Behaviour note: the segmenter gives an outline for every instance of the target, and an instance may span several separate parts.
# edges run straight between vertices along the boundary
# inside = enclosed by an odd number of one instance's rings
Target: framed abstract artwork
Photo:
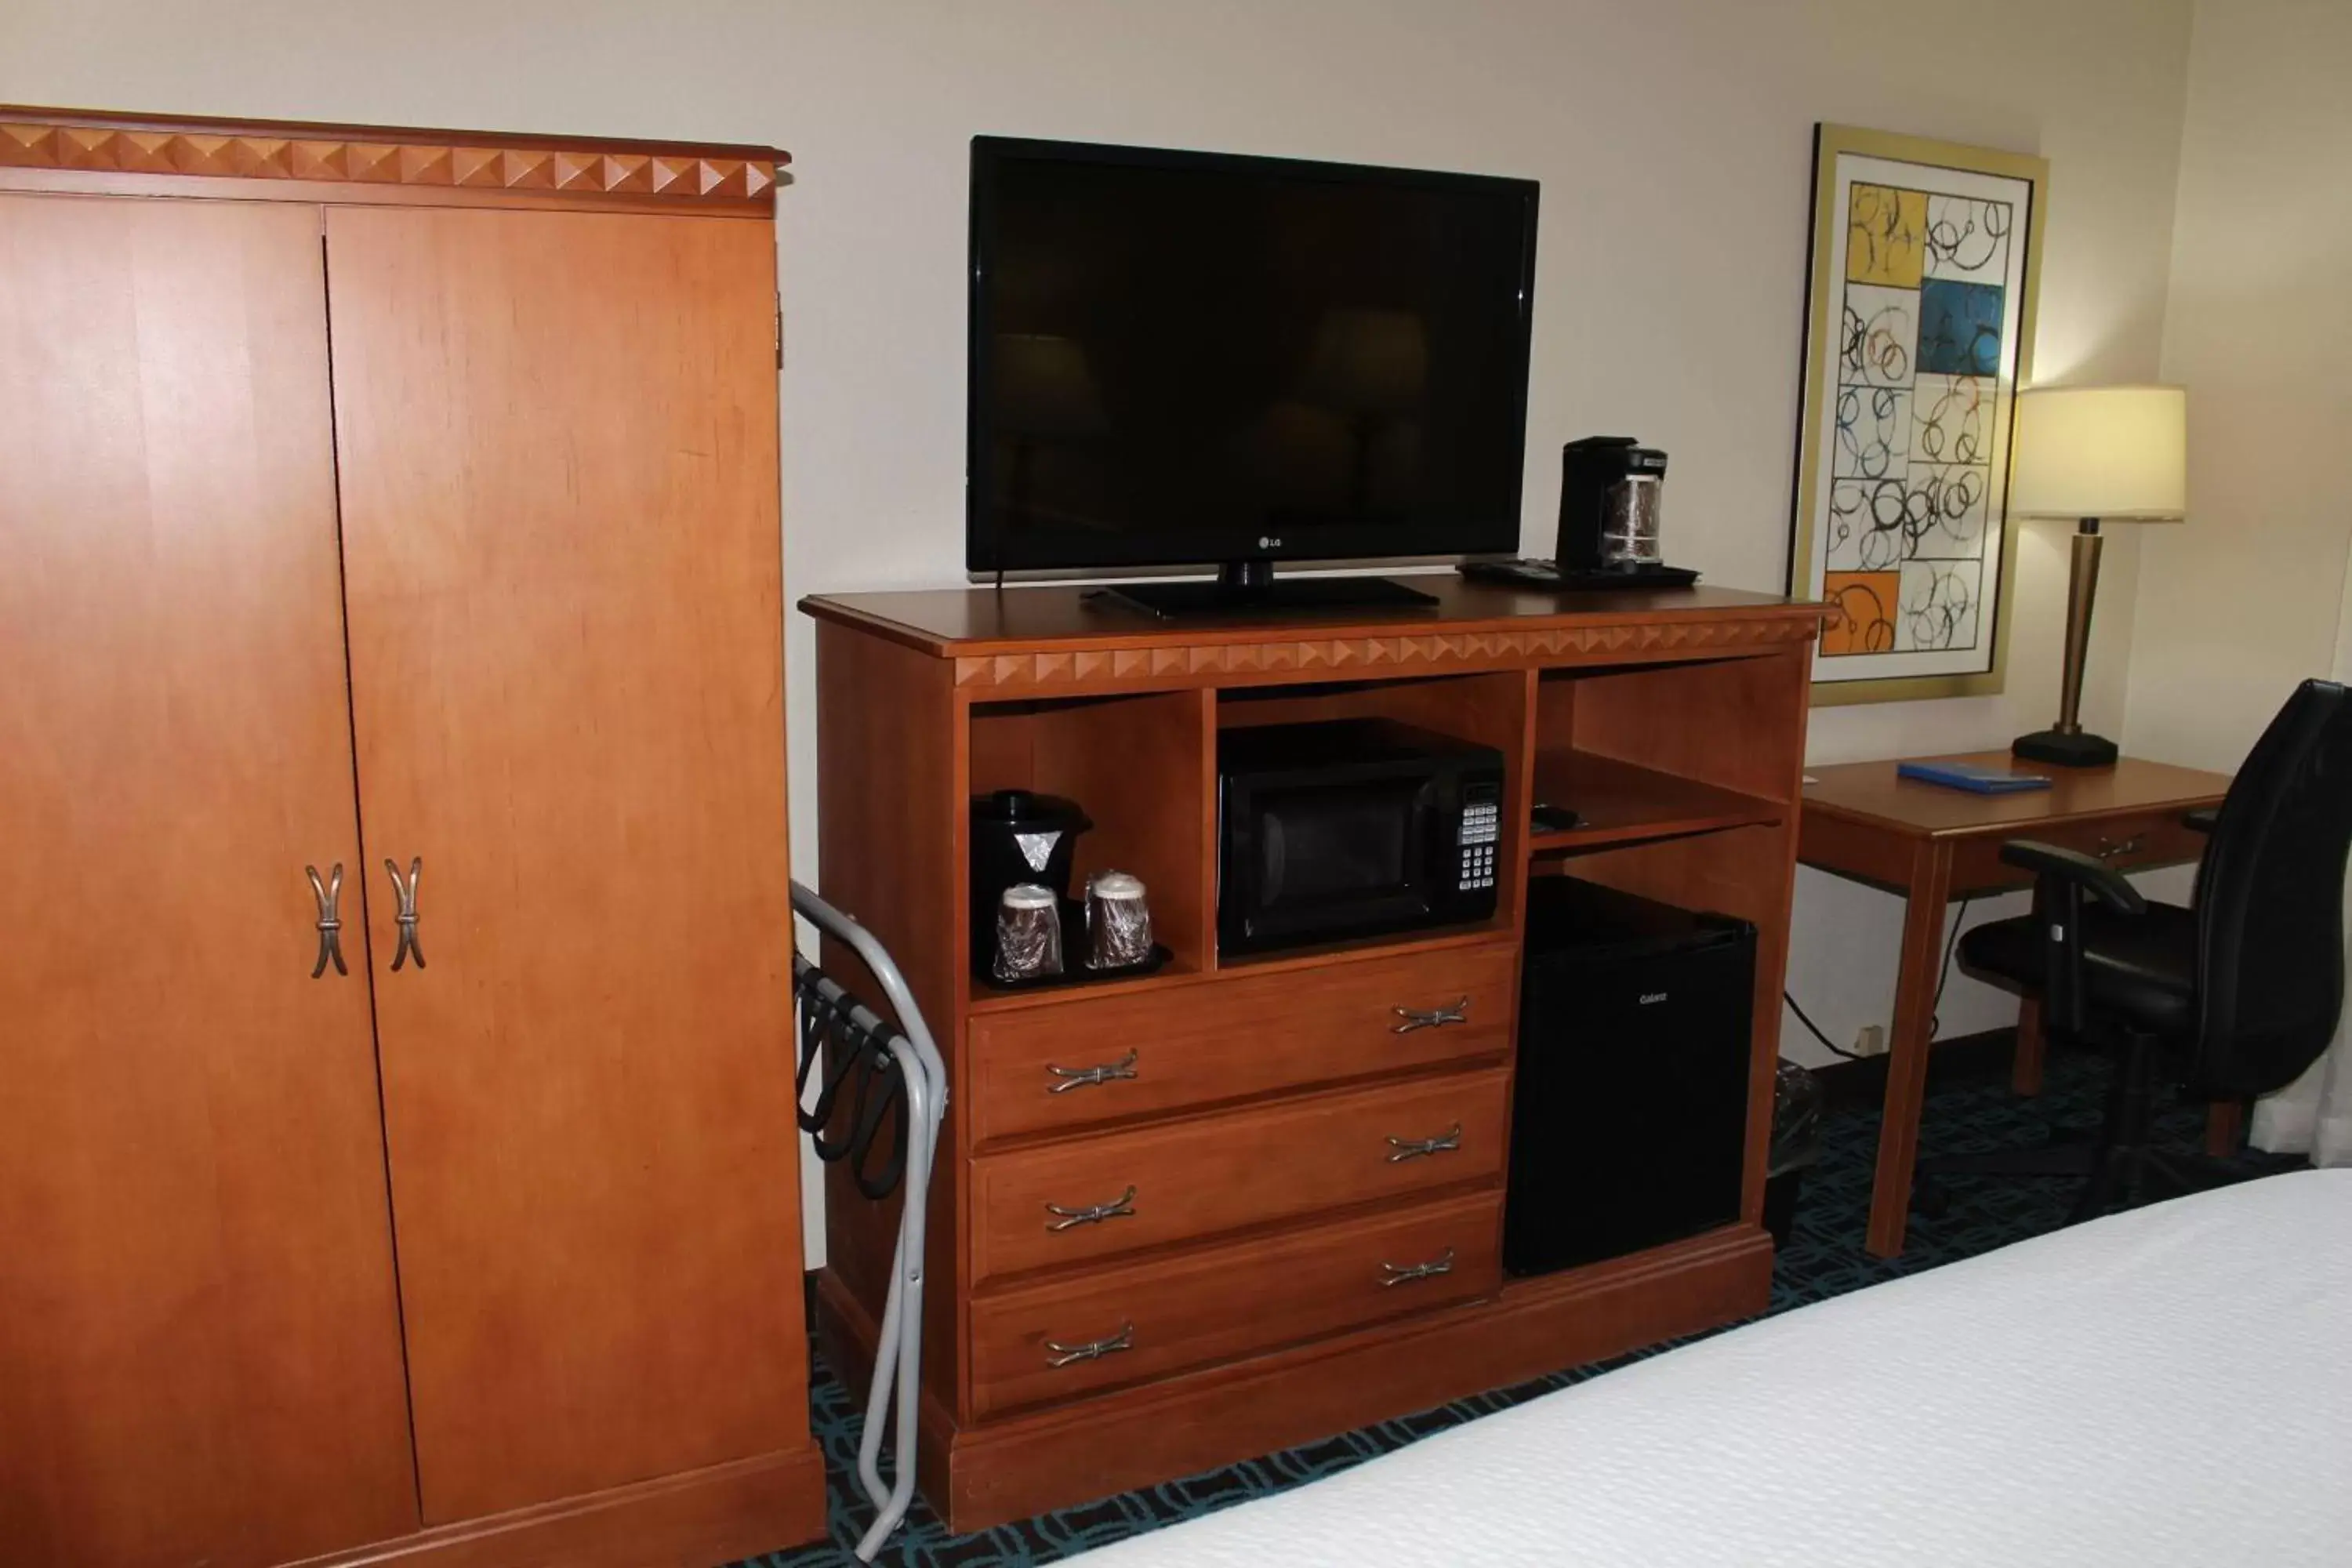
[[[2049,170],[2038,158],[1827,124],[1817,126],[1807,324],[1789,590],[1830,605],[1814,667],[1814,703],[1845,703],[1993,693],[2001,689],[2016,550],[2006,495],[2015,394],[2029,375]]]

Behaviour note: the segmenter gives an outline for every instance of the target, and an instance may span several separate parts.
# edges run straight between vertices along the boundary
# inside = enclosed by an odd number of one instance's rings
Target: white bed
[[[2126,1214],[1800,1310],[1624,1369],[1448,1432],[1317,1484],[1087,1553],[1087,1568],[1525,1564],[1763,1565],[1938,1568],[1947,1564],[2352,1564],[2352,1169],[2282,1176]]]

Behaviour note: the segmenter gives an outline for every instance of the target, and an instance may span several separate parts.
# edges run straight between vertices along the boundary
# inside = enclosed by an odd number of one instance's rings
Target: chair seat
[[[2084,982],[2088,1004],[2095,1011],[2121,1015],[2136,1024],[2167,1036],[2193,1032],[2197,940],[2197,918],[2188,908],[2151,901],[2143,915],[2124,917],[2095,904],[2084,912]],[[2031,915],[1982,924],[1962,935],[1958,950],[1964,966],[2035,992],[2043,986],[2045,943],[2041,921]]]

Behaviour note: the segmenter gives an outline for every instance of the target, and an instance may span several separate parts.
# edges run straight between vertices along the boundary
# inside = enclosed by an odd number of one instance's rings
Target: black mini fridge
[[[1738,1217],[1747,1115],[1756,935],[1748,922],[1685,910],[1564,876],[1531,879],[1519,1015],[1504,1258],[1508,1272],[1529,1276],[1627,1254],[1733,1222]]]

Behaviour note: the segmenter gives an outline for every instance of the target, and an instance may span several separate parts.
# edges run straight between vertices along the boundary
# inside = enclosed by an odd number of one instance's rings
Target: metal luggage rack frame
[[[820,1046],[835,1046],[835,1060],[823,1081],[816,1105],[801,1110],[801,1126],[811,1133],[822,1159],[846,1159],[862,1193],[878,1201],[903,1181],[905,1196],[860,1442],[857,1477],[878,1512],[855,1549],[859,1561],[870,1563],[910,1509],[916,1487],[928,1191],[949,1090],[944,1063],[904,977],[885,947],[853,919],[795,880],[790,895],[793,912],[850,947],[880,987],[898,1023],[892,1024],[794,950],[793,988],[799,1026],[800,1060],[795,1085],[803,1093]],[[826,1134],[836,1098],[856,1070],[856,1079],[847,1136],[836,1144]],[[897,1107],[891,1164],[877,1176],[865,1168],[886,1116]],[[878,1461],[895,1396],[894,1479],[886,1486]]]

